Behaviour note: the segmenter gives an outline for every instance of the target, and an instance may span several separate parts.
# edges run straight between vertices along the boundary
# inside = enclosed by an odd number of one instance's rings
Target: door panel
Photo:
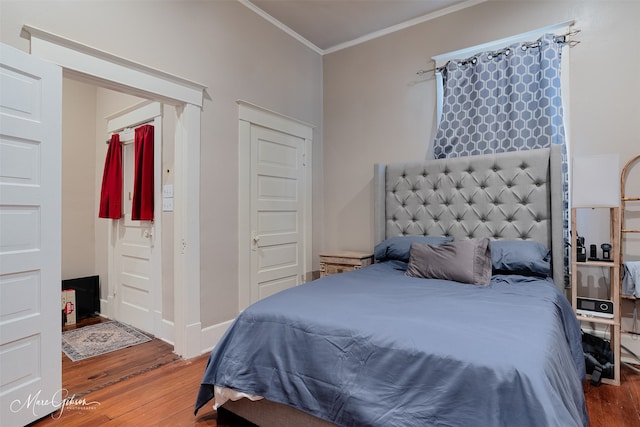
[[[297,275],[293,275],[295,276],[282,277],[276,280],[270,281],[265,281],[261,283],[260,290],[259,299],[262,299],[286,289],[299,285],[299,281]]]
[[[260,249],[263,255],[259,261],[259,270],[262,274],[263,280],[271,280],[282,275],[292,275],[297,271],[298,261],[298,245],[295,243],[276,243],[269,246],[264,246]]]
[[[62,75],[60,67],[37,59],[19,50],[0,44],[0,395],[0,426],[25,425],[56,410],[60,406],[61,372],[61,123]]]
[[[251,125],[251,159],[252,169],[251,208],[253,244],[252,261],[252,302],[279,291],[300,284],[304,273],[302,262],[303,257],[304,237],[302,226],[304,211],[304,175],[303,156],[305,148],[304,139],[280,132],[258,126]]]
[[[296,224],[297,226],[296,218],[297,212],[295,210],[287,212],[258,212],[258,227],[263,233],[273,235],[288,233],[297,233]]]

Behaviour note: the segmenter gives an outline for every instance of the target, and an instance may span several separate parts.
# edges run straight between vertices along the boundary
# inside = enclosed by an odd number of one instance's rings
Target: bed
[[[588,420],[582,386],[585,370],[580,327],[564,294],[562,221],[561,154],[556,148],[390,165],[376,165],[374,173],[374,210],[376,263],[360,270],[326,277],[282,292],[255,303],[240,314],[210,355],[196,403],[196,411],[214,397],[217,404],[260,426],[486,426],[507,425],[530,426],[585,426]]]

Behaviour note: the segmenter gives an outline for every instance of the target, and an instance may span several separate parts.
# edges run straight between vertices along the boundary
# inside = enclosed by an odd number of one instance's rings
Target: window
[[[545,34],[553,33],[558,35],[569,33],[575,21],[568,21],[563,23],[534,30],[498,40],[462,49],[432,57],[436,67],[435,75],[437,88],[437,119],[436,124],[439,128],[442,117],[444,94],[444,85],[442,73],[437,70],[445,65],[449,60],[463,60],[474,56],[482,52],[496,51],[515,43],[528,42],[536,40]],[[561,63],[561,87],[564,124],[565,142],[567,157],[568,159],[570,155],[570,127],[568,121],[568,117],[570,117],[568,99],[569,101],[569,56],[564,48]],[[433,149],[433,142],[430,142],[430,153]]]

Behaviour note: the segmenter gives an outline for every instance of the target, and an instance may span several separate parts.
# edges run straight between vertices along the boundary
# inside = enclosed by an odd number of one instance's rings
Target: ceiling
[[[472,5],[485,0],[239,0],[244,4],[309,45],[321,53],[327,53],[373,38],[381,33],[389,32],[412,23],[416,23]]]

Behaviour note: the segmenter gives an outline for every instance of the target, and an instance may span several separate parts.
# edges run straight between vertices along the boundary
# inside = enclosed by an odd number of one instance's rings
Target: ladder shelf
[[[621,209],[620,210],[620,240],[618,260],[620,264],[620,280],[621,282],[624,268],[624,243],[625,235],[636,233],[640,233],[640,229],[625,228],[625,215],[627,202],[640,202],[640,197],[628,197],[625,195],[626,191],[626,182],[629,171],[635,166],[640,163],[640,154],[628,160],[621,172],[620,181]],[[620,305],[624,300],[633,302],[637,307],[638,298],[634,296],[620,294]],[[640,331],[621,329],[621,333],[636,335],[640,335]],[[618,307],[620,311],[623,307]],[[635,285],[640,286],[640,284]]]

